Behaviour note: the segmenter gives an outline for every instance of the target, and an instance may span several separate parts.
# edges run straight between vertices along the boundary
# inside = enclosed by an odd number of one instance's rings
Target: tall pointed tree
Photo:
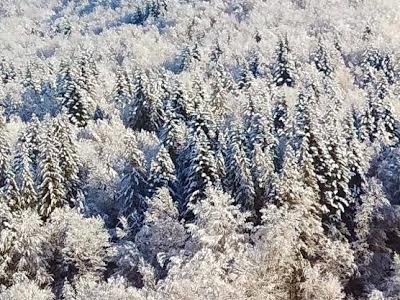
[[[48,218],[55,208],[61,207],[65,204],[66,198],[64,179],[60,165],[60,153],[58,144],[60,142],[54,139],[54,132],[50,123],[48,126],[43,138],[39,147],[40,152],[39,161],[39,189],[38,187],[39,201],[38,210],[40,215],[44,218]]]

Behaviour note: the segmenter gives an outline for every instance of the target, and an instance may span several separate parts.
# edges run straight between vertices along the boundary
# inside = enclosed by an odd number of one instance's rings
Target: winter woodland
[[[0,0],[0,300],[380,300],[400,300],[400,0],[6,0]]]

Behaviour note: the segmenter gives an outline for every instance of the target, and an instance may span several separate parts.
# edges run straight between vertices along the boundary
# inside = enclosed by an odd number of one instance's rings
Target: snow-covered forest
[[[0,300],[380,300],[399,300],[400,293],[400,0],[0,0]]]

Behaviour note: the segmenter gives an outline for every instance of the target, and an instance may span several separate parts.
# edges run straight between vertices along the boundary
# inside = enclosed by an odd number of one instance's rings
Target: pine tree
[[[293,87],[296,83],[296,77],[297,79],[296,71],[296,67],[293,60],[291,56],[291,50],[289,47],[287,38],[279,40],[278,46],[276,50],[276,62],[273,68],[272,73],[274,83],[278,86],[286,85],[289,87]]]
[[[268,146],[264,151],[260,144],[255,144],[252,155],[251,168],[251,172],[254,185],[254,204],[255,212],[258,218],[259,223],[261,216],[260,211],[265,205],[267,203],[272,201],[275,193],[276,175],[274,171],[274,165],[273,161],[272,152]]]
[[[256,96],[248,96],[248,102],[245,110],[243,119],[244,127],[246,138],[246,151],[250,159],[251,159],[254,148],[256,144],[260,145],[263,150],[270,146],[275,144],[275,139],[271,132],[272,132],[270,116],[267,107],[263,107],[262,102],[263,100]]]
[[[130,150],[129,163],[124,173],[117,196],[117,200],[121,206],[121,214],[127,217],[131,225],[133,232],[135,233],[140,229],[147,206],[146,198],[149,190],[147,176],[144,164],[144,155],[139,149],[135,148]]]
[[[94,95],[95,91],[98,74],[99,73],[94,59],[93,58],[93,54],[86,51],[84,51],[81,55],[77,60],[77,76],[76,81],[80,88],[84,90],[87,95]]]
[[[217,118],[221,118],[223,116],[227,113],[227,100],[229,93],[233,88],[233,83],[231,78],[229,74],[224,70],[224,66],[218,62],[210,64],[210,83],[211,91],[210,98],[211,102],[210,103],[212,107],[212,111]]]
[[[167,188],[172,196],[175,196],[176,190],[176,173],[174,164],[168,152],[165,147],[161,146],[156,156],[152,162],[150,167],[149,182],[149,192],[150,196],[154,195],[159,189],[163,188]]]
[[[317,202],[311,202],[316,199],[317,199],[313,192],[312,188],[308,187],[305,181],[305,179],[302,166],[299,164],[299,160],[291,146],[288,146],[285,156],[283,167],[276,184],[276,203],[281,206],[282,205],[290,207],[301,205],[309,208],[316,212],[318,206]]]
[[[184,184],[185,198],[184,208],[187,208],[189,203],[195,203],[204,198],[204,194],[207,187],[219,184],[220,180],[218,177],[217,168],[214,155],[212,150],[210,141],[202,128],[198,128],[196,131],[192,128],[190,139],[188,143],[188,147],[184,153],[185,154],[182,173],[183,180]],[[190,218],[190,213],[188,217]]]
[[[172,105],[171,101],[168,100],[166,104],[165,111],[166,120],[163,126],[160,130],[159,135],[161,142],[162,140],[163,145],[168,151],[173,161],[175,161],[184,147],[185,138],[185,134],[187,130],[185,123],[180,115],[177,114],[176,109]]]
[[[149,93],[149,87],[148,76],[137,70],[134,75],[132,91],[133,95],[132,102],[128,104],[125,114],[126,114],[126,125],[135,130],[158,131],[163,122],[162,99],[153,94]]]
[[[78,78],[77,71],[70,65],[63,63],[60,72],[58,76],[57,85],[57,96],[65,109],[67,113],[72,124],[76,125],[80,127],[85,127],[88,121],[91,117],[91,101],[89,95],[80,86],[78,82]]]
[[[392,109],[389,103],[386,99],[381,99],[373,89],[374,88],[370,87],[367,96],[367,106],[361,120],[361,132],[362,140],[369,140],[370,142],[374,142],[378,140],[386,142],[393,142],[397,140],[397,135],[396,130],[395,119],[393,114]]]
[[[254,213],[255,209],[254,208],[254,186],[251,175],[250,164],[243,145],[241,133],[235,126],[232,126],[229,132],[226,159],[226,182],[227,190],[229,190],[236,201],[241,207]]]
[[[66,201],[68,202],[71,207],[78,206],[78,202],[82,195],[81,182],[79,177],[80,169],[80,163],[78,159],[78,155],[70,127],[65,117],[61,117],[54,121],[53,128],[54,138],[58,147],[59,155],[59,166],[61,170],[64,183]]]
[[[5,57],[2,57],[0,61],[0,79],[3,84],[6,84],[12,81],[16,78],[16,72],[14,67],[12,63],[8,62]]]
[[[60,165],[60,153],[59,146],[56,144],[59,142],[54,140],[54,132],[50,125],[47,129],[39,147],[40,152],[39,161],[40,184],[38,188],[39,200],[39,214],[44,218],[48,218],[55,208],[63,206],[66,200],[66,194],[64,185],[65,181]]]
[[[287,100],[283,97],[279,97],[275,103],[274,104],[272,113],[273,123],[273,131],[277,138],[281,137],[287,130],[288,125],[288,109],[286,101]]]
[[[33,75],[31,70],[31,66],[27,66],[25,71],[24,78],[22,82],[23,88],[22,100],[23,104],[21,110],[21,118],[26,121],[31,119],[33,114],[40,109],[41,96],[40,85],[35,79]]]
[[[180,53],[179,58],[178,72],[189,70],[192,66],[194,64],[201,59],[197,44],[196,42],[192,45],[188,45],[183,48]]]
[[[15,175],[12,167],[11,164],[7,164],[5,184],[2,192],[3,194],[3,199],[12,210],[16,210],[20,208],[21,198],[20,192],[15,179]]]
[[[29,159],[31,160],[33,173],[36,173],[38,164],[39,150],[39,146],[41,142],[40,136],[41,124],[38,118],[33,114],[31,121],[28,125],[26,129],[21,135],[16,143],[19,145],[25,144],[28,152]]]
[[[7,178],[7,174],[10,162],[11,156],[11,152],[10,147],[6,138],[7,136],[6,121],[2,114],[2,112],[0,109],[0,190],[5,186]]]
[[[332,63],[332,60],[329,54],[328,50],[325,45],[322,41],[323,40],[319,39],[317,49],[313,52],[311,56],[311,60],[315,65],[318,71],[323,73],[326,77],[331,77],[333,72],[334,72],[334,67]]]
[[[116,81],[113,93],[112,99],[113,101],[119,109],[121,109],[126,105],[127,105],[132,97],[131,85],[131,81],[128,74],[126,70],[120,69],[116,72]]]
[[[18,152],[16,162],[16,168],[17,174],[16,179],[19,187],[20,193],[20,201],[19,206],[21,209],[32,208],[36,208],[38,200],[38,196],[36,190],[35,180],[33,170],[33,164],[30,156],[29,155],[29,149],[26,142],[19,145]]]

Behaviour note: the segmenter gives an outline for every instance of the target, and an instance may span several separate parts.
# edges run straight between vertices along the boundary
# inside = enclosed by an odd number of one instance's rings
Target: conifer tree
[[[130,150],[129,155],[130,153],[128,164],[126,168],[125,173],[121,181],[120,188],[118,192],[117,199],[121,207],[121,214],[127,217],[131,225],[133,232],[136,233],[138,229],[140,229],[147,206],[146,198],[148,195],[148,181],[144,163],[144,156],[142,152],[136,148]]]
[[[2,112],[0,109],[0,189],[4,187],[6,183],[8,169],[10,162],[11,156],[11,152],[10,147],[6,138],[7,134],[6,136],[7,131],[5,125],[6,125],[6,121],[2,114]]]
[[[126,105],[128,104],[132,97],[131,84],[129,76],[126,70],[120,69],[116,72],[116,81],[113,93],[112,99],[116,106],[121,109]]]
[[[204,198],[206,188],[213,185],[217,185],[221,182],[218,177],[217,168],[210,141],[202,128],[198,128],[195,132],[192,127],[191,139],[188,143],[188,147],[185,152],[186,156],[184,162],[182,175],[184,179],[185,201],[183,207],[187,208],[189,203],[195,203]]]
[[[286,131],[289,124],[288,119],[288,109],[286,101],[284,97],[279,97],[275,103],[274,104],[272,115],[273,119],[273,131],[277,137],[281,137]]]
[[[39,181],[40,183],[38,188],[39,200],[38,210],[40,215],[44,218],[48,218],[54,209],[63,206],[66,200],[65,181],[60,165],[60,152],[58,144],[60,142],[54,139],[54,132],[50,123],[39,146],[40,153],[39,160]]]
[[[311,58],[311,60],[315,65],[318,71],[323,73],[326,77],[331,77],[333,72],[334,72],[334,67],[331,60],[332,60],[329,54],[328,50],[325,45],[320,38],[318,42],[317,49],[312,53]]]
[[[0,79],[3,84],[6,84],[12,81],[16,78],[16,72],[14,67],[12,63],[8,62],[5,57],[2,57],[0,61]]]
[[[258,217],[258,221],[260,221],[261,214],[260,213],[261,209],[265,206],[265,204],[272,201],[275,193],[276,175],[274,171],[274,165],[273,161],[272,152],[268,146],[264,151],[260,144],[255,144],[252,155],[251,168],[251,172],[254,185],[254,204],[255,212]]]
[[[67,113],[72,124],[76,125],[80,127],[85,127],[88,121],[91,117],[91,102],[90,98],[86,92],[79,86],[76,70],[74,70],[73,66],[63,63],[60,72],[58,76],[57,85],[57,96],[65,109]]]
[[[315,194],[312,198],[308,193],[312,193],[312,189],[306,185],[304,180],[303,173],[301,166],[299,165],[298,158],[292,148],[289,145],[285,155],[283,167],[278,179],[277,178],[276,195],[275,200],[278,205],[284,205],[290,207],[298,205],[304,205],[309,207],[313,206],[317,207],[317,203],[307,203],[312,199],[316,199]]]
[[[272,73],[274,83],[278,86],[282,86],[285,85],[289,87],[293,87],[296,83],[296,68],[292,57],[291,56],[291,50],[289,46],[287,38],[279,40],[278,46],[276,50],[276,62],[273,68]]]
[[[38,197],[36,189],[35,180],[33,170],[33,164],[30,156],[29,155],[29,149],[27,144],[28,143],[24,142],[19,145],[18,152],[16,162],[16,167],[17,175],[16,180],[18,184],[20,192],[20,200],[19,207],[22,209],[31,208],[35,208],[38,204]]]
[[[134,75],[132,90],[133,97],[126,110],[126,122],[127,126],[135,130],[157,131],[161,126],[163,121],[162,100],[156,96],[149,93],[149,84],[147,76],[138,70],[137,70]]]
[[[156,156],[152,162],[150,167],[149,182],[149,192],[150,196],[154,195],[159,189],[163,188],[167,188],[172,196],[175,196],[176,190],[176,178],[175,173],[176,173],[174,164],[168,152],[165,147],[161,145],[159,150]]]
[[[245,111],[243,120],[245,133],[246,137],[246,150],[249,158],[251,159],[254,148],[256,144],[260,145],[263,150],[270,146],[275,144],[275,139],[271,133],[272,133],[271,123],[269,119],[269,112],[266,107],[261,104],[263,100],[256,96],[249,96]]]
[[[94,95],[95,91],[96,84],[98,73],[97,67],[94,59],[93,58],[93,54],[83,50],[83,54],[78,58],[77,63],[77,83],[80,87],[82,89],[89,95]]]
[[[160,130],[159,135],[161,142],[162,140],[163,145],[168,151],[173,161],[175,161],[183,149],[184,145],[184,139],[187,129],[185,123],[182,119],[182,117],[177,113],[177,109],[173,107],[171,102],[169,99],[166,104],[165,111],[166,120],[163,126]]]
[[[11,164],[7,164],[6,177],[5,184],[3,190],[3,199],[12,210],[16,210],[20,208],[21,197],[19,189],[15,179],[15,175],[12,167]]]
[[[82,194],[81,187],[81,182],[79,176],[80,170],[80,164],[75,144],[73,138],[72,133],[66,118],[62,116],[55,120],[53,125],[54,138],[58,147],[59,155],[59,164],[64,182],[65,193],[66,200],[72,208],[73,207],[78,205],[77,201],[81,198]]]
[[[250,162],[246,154],[242,141],[241,132],[233,125],[229,132],[227,149],[226,160],[226,181],[227,189],[229,190],[236,201],[241,207],[254,213],[254,186],[251,175]]]
[[[391,142],[395,141],[397,138],[395,119],[393,115],[392,109],[389,103],[386,99],[381,99],[373,89],[374,88],[370,87],[367,96],[367,106],[361,120],[361,132],[362,140],[368,140],[372,143],[378,139],[382,141]]]

